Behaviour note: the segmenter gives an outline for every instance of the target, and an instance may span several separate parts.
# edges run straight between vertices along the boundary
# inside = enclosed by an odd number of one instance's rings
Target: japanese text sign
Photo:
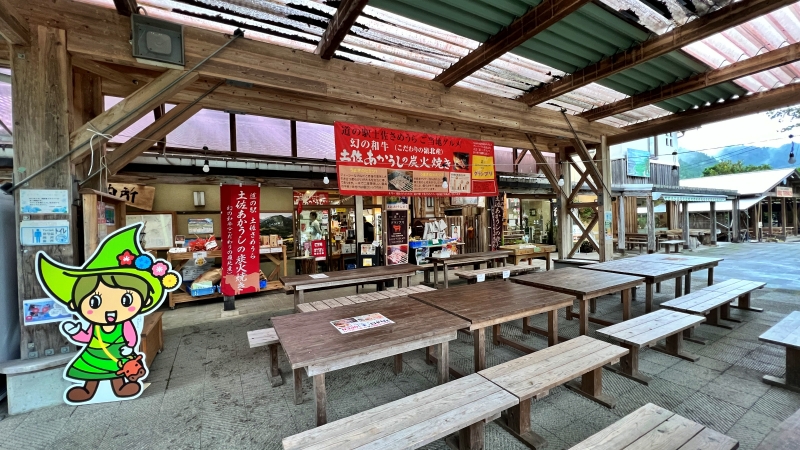
[[[222,185],[220,189],[222,233],[222,244],[221,248],[223,260],[222,271],[221,291],[223,295],[230,296],[259,291],[259,231],[260,189],[256,186]]]
[[[311,243],[311,254],[315,259],[316,261],[325,260],[327,256],[327,246],[325,240],[312,240]]]
[[[155,187],[142,185],[131,184],[109,183],[107,188],[109,195],[111,195],[125,201],[128,205],[151,212],[154,201],[155,191]]]
[[[301,201],[304,205],[329,205],[329,196],[327,192],[323,192],[311,190],[306,191],[293,191],[293,203],[296,207]]]
[[[494,143],[485,141],[476,141],[464,138],[444,136],[335,122],[334,126],[338,181],[340,193],[344,195],[384,195],[460,197],[465,196],[494,196],[498,193],[494,163]]]

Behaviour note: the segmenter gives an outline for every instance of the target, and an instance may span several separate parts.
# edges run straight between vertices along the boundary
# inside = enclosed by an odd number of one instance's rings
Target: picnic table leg
[[[639,352],[640,348],[638,346],[621,343],[621,346],[629,350],[628,354],[621,357],[619,363],[611,366],[607,367],[611,371],[647,386],[652,379],[639,371]]]
[[[589,300],[589,309],[591,313],[596,313],[596,298],[593,298]]]
[[[444,284],[444,288],[447,289],[449,288],[448,279],[448,267],[447,263],[443,263],[443,270]]]
[[[551,270],[552,262],[552,254],[549,252],[547,252],[546,257],[546,270],[549,271]]]
[[[403,288],[403,278],[402,276],[397,278],[398,286],[398,288]]]
[[[588,301],[584,299],[580,299],[580,312],[579,335],[587,335],[588,331],[588,318],[589,314],[588,309]]]
[[[758,308],[750,306],[751,297],[751,293],[747,293],[739,297],[738,302],[736,305],[731,304],[730,306],[733,308],[752,311],[757,312],[763,312],[763,308]]]
[[[656,291],[654,292],[658,293],[661,293],[661,282],[657,282],[659,283],[656,283]]]
[[[402,353],[394,356],[394,374],[397,375],[403,372],[403,355]]]
[[[318,427],[327,423],[326,410],[326,399],[325,378],[324,374],[313,375],[314,397],[314,402],[316,414],[316,424]]]
[[[713,285],[714,281],[714,269],[713,267],[709,267],[708,270],[708,286],[709,286]]]
[[[435,261],[433,264],[433,272],[434,278],[433,287],[436,288],[437,288],[438,284],[438,279],[437,264]]]
[[[278,344],[268,344],[270,367],[270,381],[272,386],[275,387],[283,384],[283,380],[280,371],[278,361]]]
[[[628,321],[631,317],[631,289],[625,289],[620,293],[622,294],[623,312],[623,321]]]
[[[304,303],[304,299],[303,290],[298,290],[295,286],[293,295],[294,301],[294,305],[296,311],[297,307],[300,303]]]
[[[691,281],[692,271],[688,271],[685,277],[684,288],[684,294],[687,295],[691,293]]]
[[[299,405],[303,403],[302,378],[302,369],[293,369],[294,380],[295,400],[295,404]]]
[[[449,380],[449,342],[445,341],[437,345],[438,354],[437,357],[437,367],[438,383],[439,385],[447,383]]]
[[[800,392],[800,350],[786,346],[786,371],[785,378],[780,378],[768,375],[763,376],[762,381],[767,384],[780,387],[791,390],[796,392]]]
[[[512,407],[505,411],[502,418],[497,421],[499,425],[518,439],[531,449],[540,449],[547,446],[547,441],[542,437],[531,430],[530,419],[530,413],[531,399],[527,399],[519,402],[519,404]]]
[[[682,280],[683,276],[679,276],[675,278],[675,298],[681,297],[683,295],[682,292],[682,285],[683,287]]]
[[[480,328],[473,331],[474,357],[474,364],[476,373],[486,368],[485,355],[485,328]]]
[[[558,319],[557,310],[548,311],[548,346],[553,346],[559,344],[558,327]]]
[[[659,345],[652,348],[655,350],[673,356],[693,362],[699,359],[699,356],[684,351],[683,342],[684,341],[682,332],[667,337],[666,340],[665,346],[661,346]]]
[[[646,282],[645,290],[646,296],[645,303],[646,301],[646,311],[647,313],[652,312],[653,296],[653,283],[648,281],[649,282]]]
[[[565,385],[569,389],[609,408],[614,408],[616,401],[613,397],[603,393],[602,388],[602,372],[603,368],[600,367],[582,375],[580,384],[573,380]]]

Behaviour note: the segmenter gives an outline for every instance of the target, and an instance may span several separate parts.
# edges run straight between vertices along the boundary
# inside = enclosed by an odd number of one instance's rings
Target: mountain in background
[[[714,165],[721,161],[728,160],[735,162],[740,160],[746,165],[756,165],[769,164],[772,169],[795,167],[800,167],[796,164],[791,166],[788,162],[788,157],[792,146],[791,142],[778,147],[763,147],[738,145],[725,148],[716,152],[713,157],[706,154],[682,148],[678,150],[680,166],[680,179],[703,177],[703,169]],[[795,151],[800,153],[800,145],[795,145]]]

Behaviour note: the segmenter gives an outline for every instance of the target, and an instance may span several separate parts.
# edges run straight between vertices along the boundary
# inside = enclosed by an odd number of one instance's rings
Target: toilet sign
[[[20,241],[23,246],[64,245],[70,244],[70,232],[68,220],[30,220],[20,222]]]

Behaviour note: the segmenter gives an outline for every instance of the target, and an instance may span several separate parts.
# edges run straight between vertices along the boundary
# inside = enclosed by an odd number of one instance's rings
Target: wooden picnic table
[[[457,329],[466,328],[471,324],[465,320],[408,297],[397,297],[378,301],[348,305],[326,310],[272,317],[274,328],[294,372],[296,403],[302,403],[301,373],[303,369],[313,380],[317,426],[327,422],[326,409],[325,373],[395,355],[395,373],[402,371],[402,353],[435,345],[438,347],[438,380],[440,385],[449,381],[449,341],[457,338]],[[335,320],[370,314],[379,313],[395,323],[364,330],[342,334],[330,322]]]
[[[685,265],[668,264],[660,262],[646,261],[641,260],[636,257],[583,266],[579,269],[586,270],[601,271],[643,277],[645,278],[646,300],[646,313],[652,312],[653,294],[653,285],[669,279],[675,279],[675,298],[682,296],[682,279],[689,274],[691,269]]]
[[[665,253],[668,254],[670,253],[670,245],[674,246],[674,253],[681,253],[679,247],[687,241],[683,240],[677,239],[668,240],[660,241],[659,244],[665,248]]]
[[[410,277],[416,273],[417,266],[406,264],[382,266],[360,268],[351,270],[328,272],[321,274],[311,274],[288,276],[281,277],[286,293],[294,295],[294,304],[296,309],[298,304],[304,303],[304,291],[327,289],[377,282],[379,290],[382,290],[384,281],[397,279],[399,287],[402,287],[402,279],[407,278],[407,286],[410,282]]]
[[[558,248],[554,245],[536,244],[512,244],[499,246],[499,250],[508,250],[513,253],[508,257],[514,259],[514,264],[518,265],[524,261],[527,261],[529,265],[532,264],[532,259],[544,257],[546,261],[546,270],[552,270],[552,253],[556,252]]]
[[[762,379],[766,384],[780,387],[791,390],[796,392],[800,392],[800,311],[793,311],[779,322],[759,336],[759,340],[768,343],[785,347],[786,351],[786,370],[784,378],[780,378],[768,375],[764,375]]]
[[[581,335],[587,335],[588,321],[610,326],[614,323],[589,316],[589,312],[596,312],[595,299],[603,295],[618,292],[622,292],[623,310],[623,320],[629,320],[631,316],[631,289],[644,283],[645,279],[640,276],[623,275],[597,271],[588,271],[572,267],[519,276],[511,278],[512,282],[543,289],[568,294],[574,296],[580,301],[579,310],[580,323],[579,327]],[[572,320],[573,314],[571,304],[567,309],[567,319]]]
[[[434,282],[433,288],[438,287],[438,274],[437,267],[440,263],[443,267],[444,285],[445,290],[449,287],[448,280],[448,266],[461,265],[467,265],[472,264],[476,270],[482,262],[488,263],[500,260],[505,267],[506,259],[513,252],[506,250],[499,250],[497,251],[482,252],[453,255],[449,257],[428,257],[428,262],[433,264]]]
[[[493,342],[496,345],[504,344],[528,354],[537,350],[507,339],[501,336],[500,324],[523,318],[523,332],[528,333],[533,331],[529,324],[529,317],[537,314],[548,313],[548,346],[558,344],[558,329],[557,310],[572,305],[575,296],[563,294],[502,281],[494,281],[469,285],[462,285],[449,290],[442,290],[409,294],[410,297],[452,314],[470,322],[469,330],[473,335],[475,372],[486,369],[485,346],[486,329],[492,326]],[[450,369],[457,376],[464,375]]]
[[[703,270],[708,270],[708,285],[711,286],[714,282],[714,268],[718,266],[720,262],[724,260],[723,258],[718,258],[691,256],[680,254],[661,254],[655,253],[651,254],[638,256],[630,259],[635,260],[677,265],[688,267],[691,270],[684,280],[684,294],[691,293],[691,273]],[[660,283],[656,287],[656,292],[660,292]]]

